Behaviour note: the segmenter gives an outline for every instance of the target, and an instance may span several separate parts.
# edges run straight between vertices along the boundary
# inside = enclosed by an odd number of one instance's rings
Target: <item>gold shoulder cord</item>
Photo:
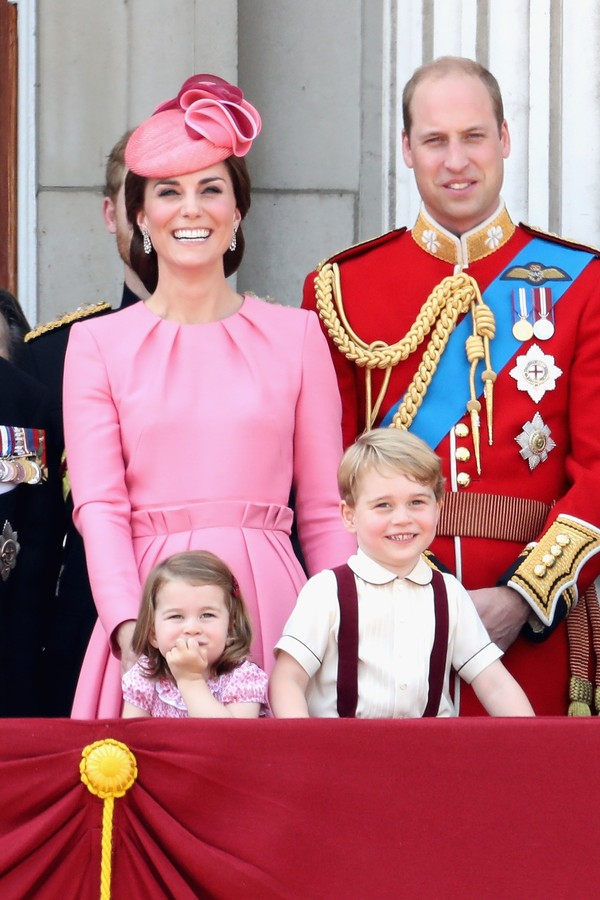
[[[318,271],[315,280],[316,308],[334,343],[346,358],[365,370],[366,400],[366,423],[372,428],[385,396],[393,367],[405,360],[421,345],[431,331],[431,336],[415,374],[393,419],[393,427],[409,429],[425,396],[451,334],[460,315],[471,309],[473,320],[473,333],[466,341],[466,353],[470,366],[470,399],[467,406],[471,419],[477,469],[480,474],[479,417],[481,405],[477,398],[475,376],[478,363],[483,360],[486,368],[482,374],[486,402],[489,445],[492,445],[493,385],[497,375],[492,371],[489,342],[495,335],[495,321],[491,309],[484,303],[477,282],[463,271],[443,279],[433,290],[423,305],[414,323],[406,335],[394,344],[376,341],[368,345],[358,337],[349,324],[343,306],[339,267],[336,263],[324,263]],[[374,405],[372,401],[371,372],[373,368],[385,369],[384,379]]]

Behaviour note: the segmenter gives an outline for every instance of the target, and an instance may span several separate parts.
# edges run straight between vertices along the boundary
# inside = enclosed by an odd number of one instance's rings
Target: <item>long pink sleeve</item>
[[[357,549],[355,539],[343,527],[338,508],[337,469],[342,453],[341,418],[341,403],[332,360],[324,337],[320,329],[316,314],[310,313],[307,318],[303,356],[302,384],[296,407],[294,447],[294,479],[296,491],[295,502],[299,536],[309,575],[342,563]]]
[[[104,361],[91,329],[84,324],[76,324],[71,331],[65,362],[64,383],[64,422],[67,462],[74,502],[74,521],[83,537],[91,586],[99,617],[109,639],[121,622],[137,618],[141,593],[140,581],[133,551],[130,524],[131,507],[127,491],[119,422]]]

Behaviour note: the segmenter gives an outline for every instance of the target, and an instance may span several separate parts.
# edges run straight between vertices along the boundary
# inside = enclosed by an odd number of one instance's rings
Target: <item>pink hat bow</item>
[[[200,74],[192,76],[185,81],[176,98],[161,103],[152,115],[135,130],[128,143],[125,156],[128,167],[138,174],[148,177],[167,177],[202,169],[231,156],[243,157],[247,154],[262,125],[259,113],[244,97],[241,89],[216,76]]]

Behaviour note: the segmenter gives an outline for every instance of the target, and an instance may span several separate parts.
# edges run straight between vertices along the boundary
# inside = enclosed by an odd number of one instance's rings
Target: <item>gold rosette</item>
[[[80,765],[81,779],[91,792],[103,799],[111,797],[122,797],[134,783],[137,777],[137,763],[135,757],[126,745],[113,739],[107,739],[93,743],[84,748]]]
[[[83,749],[80,770],[81,779],[90,792],[104,801],[103,812],[100,892],[100,900],[109,900],[110,896],[112,851],[112,827],[115,798],[121,798],[133,785],[138,775],[137,762],[135,756],[126,745],[113,739],[108,738],[89,745]]]

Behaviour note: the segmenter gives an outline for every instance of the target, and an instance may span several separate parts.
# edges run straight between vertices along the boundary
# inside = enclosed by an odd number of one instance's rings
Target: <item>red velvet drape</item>
[[[312,720],[308,721],[124,720],[89,722],[58,720],[5,720],[0,723],[0,896],[3,900],[93,898],[100,896],[100,843],[103,803],[80,782],[79,765],[84,746],[107,737],[124,742],[136,756],[140,775],[126,796],[115,800],[112,878],[113,899],[191,898],[326,900],[401,898],[521,898],[589,897],[596,895],[600,797],[600,730],[596,719],[556,719],[526,720],[481,719],[388,721]]]

